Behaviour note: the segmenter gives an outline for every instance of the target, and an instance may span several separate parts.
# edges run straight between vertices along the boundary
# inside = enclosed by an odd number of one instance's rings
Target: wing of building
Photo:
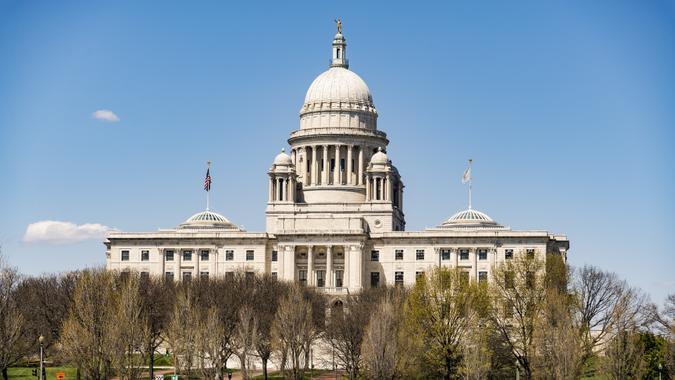
[[[283,151],[275,157],[269,172],[269,193],[266,214],[266,232],[246,232],[221,215],[208,210],[197,213],[175,228],[145,233],[113,232],[106,240],[107,269],[112,270],[135,270],[148,275],[159,275],[178,280],[195,277],[223,276],[238,270],[254,273],[268,273],[281,279],[318,287],[335,294],[358,291],[366,286],[413,284],[417,276],[437,266],[460,267],[470,278],[486,282],[494,265],[524,252],[533,252],[543,257],[550,253],[566,256],[569,245],[567,237],[543,231],[515,231],[498,223],[484,213],[471,208],[458,212],[435,228],[413,232],[405,231],[404,186],[400,174],[386,153],[389,142],[385,133],[377,129],[378,115],[368,86],[348,65],[345,37],[339,32],[333,39],[331,66],[311,83],[300,111],[300,128],[289,135],[290,155]]]

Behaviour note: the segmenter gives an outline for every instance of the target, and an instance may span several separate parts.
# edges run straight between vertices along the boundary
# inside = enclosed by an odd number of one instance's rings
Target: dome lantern
[[[335,20],[337,28],[337,33],[334,38],[332,44],[332,57],[330,67],[341,67],[346,69],[350,66],[346,55],[346,40],[342,34],[342,24],[341,19]]]

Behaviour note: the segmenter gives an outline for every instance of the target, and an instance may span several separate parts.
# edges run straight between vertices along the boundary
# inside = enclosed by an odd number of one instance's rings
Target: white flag
[[[465,184],[471,180],[471,167],[469,164],[469,166],[464,172],[462,179],[462,184]]]

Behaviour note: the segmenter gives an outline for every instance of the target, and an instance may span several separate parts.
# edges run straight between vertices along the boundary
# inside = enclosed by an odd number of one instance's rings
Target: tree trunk
[[[268,358],[262,358],[262,364],[263,374],[263,378],[266,380],[268,380],[267,363]]]
[[[76,370],[76,380],[81,380],[81,378],[80,367],[78,366]]]
[[[8,370],[7,368],[3,368],[2,371],[2,375],[4,380],[8,380]]]
[[[149,371],[150,379],[153,380],[154,378],[154,361],[155,353],[153,349],[151,347],[150,351],[149,362]]]

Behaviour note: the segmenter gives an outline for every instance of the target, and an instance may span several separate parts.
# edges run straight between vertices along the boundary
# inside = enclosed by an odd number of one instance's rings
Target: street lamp
[[[40,368],[39,379],[41,380],[45,380],[45,373],[43,351],[43,346],[44,338],[41,334],[38,339],[38,340],[40,347]]]
[[[662,378],[662,364],[660,363],[658,364],[659,374],[659,380],[663,379]]]

